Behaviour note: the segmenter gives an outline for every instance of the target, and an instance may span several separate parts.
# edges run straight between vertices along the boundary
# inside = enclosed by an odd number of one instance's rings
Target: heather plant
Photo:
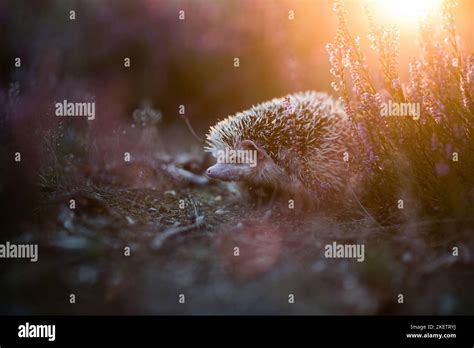
[[[377,25],[369,7],[365,6],[369,27],[368,40],[378,59],[378,67],[370,66],[361,48],[360,39],[349,31],[346,10],[343,1],[337,1],[333,7],[339,24],[334,41],[327,45],[331,67],[331,72],[335,79],[331,86],[338,94],[352,122],[354,136],[358,139],[358,154],[354,164],[366,173],[367,194],[362,199],[363,204],[376,214],[381,221],[425,215],[456,218],[467,217],[471,214],[474,194],[474,150],[473,139],[474,105],[472,97],[474,92],[474,56],[464,54],[461,38],[457,35],[453,11],[456,5],[452,0],[443,1],[439,13],[443,26],[439,25],[434,14],[420,20],[418,34],[419,56],[413,58],[409,66],[409,76],[407,81],[401,81],[398,70],[400,33],[396,27],[388,28]],[[380,111],[388,103],[414,103],[419,106],[420,117],[384,117]]]

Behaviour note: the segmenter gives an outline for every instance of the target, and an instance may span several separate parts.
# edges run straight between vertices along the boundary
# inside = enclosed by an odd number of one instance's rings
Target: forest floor
[[[379,226],[361,212],[348,219],[326,211],[301,214],[276,209],[270,213],[268,209],[243,200],[230,186],[193,177],[194,183],[173,176],[177,167],[156,170],[138,162],[128,171],[102,172],[101,180],[63,186],[45,187],[35,213],[35,221],[25,222],[24,233],[14,240],[19,243],[39,243],[39,261],[35,263],[6,260],[1,277],[2,313],[17,314],[306,314],[314,315],[349,314],[468,314],[474,311],[474,221],[434,220],[424,219],[393,226]],[[365,245],[365,258],[363,262],[352,259],[331,259],[325,257],[325,246],[334,242]],[[133,184],[122,185],[124,176],[138,178]],[[452,256],[455,245],[459,251],[459,256]],[[75,303],[71,303],[71,293],[75,298]],[[71,198],[76,206],[71,209]]]

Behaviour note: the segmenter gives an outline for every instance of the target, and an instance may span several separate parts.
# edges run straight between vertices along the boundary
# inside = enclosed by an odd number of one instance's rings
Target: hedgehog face
[[[218,179],[224,181],[243,181],[257,183],[262,183],[270,179],[271,174],[275,168],[274,162],[268,155],[265,150],[250,140],[243,140],[237,144],[236,148],[227,148],[217,151],[214,155],[217,160],[217,164],[207,169],[206,174],[211,178]]]

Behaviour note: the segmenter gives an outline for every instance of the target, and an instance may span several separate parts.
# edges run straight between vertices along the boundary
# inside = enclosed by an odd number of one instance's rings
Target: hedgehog
[[[206,138],[207,145],[204,150],[211,153],[217,159],[217,163],[206,170],[207,176],[214,179],[239,182],[247,192],[260,192],[264,197],[268,192],[285,194],[290,198],[304,198],[304,202],[312,202],[318,205],[325,199],[336,193],[344,192],[348,181],[348,148],[351,141],[351,124],[341,103],[325,93],[309,91],[289,95],[256,105],[245,111],[229,116],[210,128]]]

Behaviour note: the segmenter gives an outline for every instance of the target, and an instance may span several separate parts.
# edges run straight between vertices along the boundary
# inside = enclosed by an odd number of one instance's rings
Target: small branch
[[[165,241],[171,237],[181,233],[187,232],[192,230],[201,228],[204,224],[204,215],[200,215],[198,211],[196,202],[192,196],[189,196],[189,200],[193,208],[194,212],[194,223],[190,225],[186,226],[177,227],[173,227],[166,230],[155,238],[152,242],[152,248],[156,250],[160,249]]]
[[[202,175],[197,175],[193,173],[182,168],[177,167],[173,164],[164,164],[161,168],[174,178],[180,180],[182,180],[189,183],[200,185],[204,185],[208,183],[209,179]]]
[[[188,128],[194,137],[200,142],[204,142],[204,140],[197,135],[192,126],[188,118],[183,116],[183,117]]]
[[[349,189],[357,203],[366,215],[374,222],[379,226],[382,227],[382,225],[371,215],[361,203],[360,201],[351,187]]]

